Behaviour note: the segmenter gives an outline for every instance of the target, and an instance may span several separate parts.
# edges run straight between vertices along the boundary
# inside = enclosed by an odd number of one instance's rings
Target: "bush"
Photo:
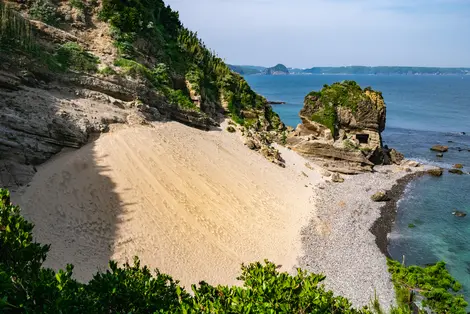
[[[61,65],[64,70],[71,69],[76,71],[91,72],[95,72],[98,70],[97,65],[99,63],[99,59],[97,57],[86,51],[78,44],[73,42],[69,42],[59,46],[56,52],[56,59]]]
[[[53,3],[48,0],[34,0],[30,8],[29,15],[30,13],[31,18],[39,20],[45,23],[53,26],[57,25],[60,19],[57,13],[57,8]]]

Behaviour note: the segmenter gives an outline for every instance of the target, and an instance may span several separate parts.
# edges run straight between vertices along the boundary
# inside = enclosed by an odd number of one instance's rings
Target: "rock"
[[[405,160],[407,161],[403,162],[403,165],[406,166],[413,168],[415,167],[419,167],[420,165],[420,163],[412,160]]]
[[[375,193],[375,194],[371,196],[372,201],[377,202],[383,202],[388,201],[390,200],[389,196],[388,196],[386,191],[379,191]]]
[[[405,168],[405,172],[411,173],[413,171],[409,168]]]
[[[432,169],[429,169],[427,172],[429,175],[439,177],[443,175],[443,169],[441,168],[436,168]]]
[[[236,131],[236,129],[232,126],[228,126],[226,129],[227,131],[231,133],[235,133]]]
[[[311,92],[305,98],[303,107],[299,114],[302,122],[293,133],[288,135],[287,142],[292,149],[304,155],[318,159],[324,159],[333,160],[344,173],[351,173],[370,172],[375,164],[389,163],[392,158],[397,164],[403,160],[403,155],[394,150],[392,153],[393,157],[388,157],[388,151],[382,150],[382,142],[381,133],[385,127],[386,106],[381,93],[368,88],[363,89],[353,81],[345,81],[340,83],[335,83],[330,86],[326,85],[320,92]],[[329,167],[329,171],[336,171]]]
[[[463,167],[463,165],[461,164],[455,164],[453,167],[456,169],[462,169]]]
[[[448,172],[451,173],[461,175],[465,173],[461,170],[459,169],[449,169]]]
[[[254,150],[256,149],[256,145],[254,141],[251,139],[247,139],[245,142],[245,144],[249,149]]]
[[[338,173],[333,173],[331,177],[331,181],[337,183],[342,183],[344,182],[344,178]]]
[[[404,159],[404,155],[396,150],[395,149],[391,149],[389,152],[391,162],[398,165],[401,164]]]
[[[457,210],[451,213],[457,217],[464,217],[468,214],[464,213],[466,212],[458,211]]]
[[[444,155],[443,153],[440,153],[436,154],[436,157],[442,158]]]
[[[329,171],[325,170],[324,169],[321,173],[321,175],[327,177],[331,177],[332,175]]]
[[[433,150],[431,151],[443,152],[447,152],[448,150],[448,146],[440,145],[435,145],[429,149]]]

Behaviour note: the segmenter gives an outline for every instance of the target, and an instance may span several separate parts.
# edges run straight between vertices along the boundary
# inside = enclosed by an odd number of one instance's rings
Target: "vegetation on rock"
[[[278,64],[273,67],[268,68],[263,71],[264,74],[269,75],[288,74],[289,74],[289,71],[285,65],[281,64]]]

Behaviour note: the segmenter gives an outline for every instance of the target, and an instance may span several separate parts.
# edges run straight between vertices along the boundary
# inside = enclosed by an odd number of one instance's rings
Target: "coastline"
[[[426,174],[422,171],[409,174],[397,180],[390,190],[387,191],[388,196],[390,197],[390,201],[386,202],[380,209],[380,216],[374,223],[370,229],[371,233],[374,234],[376,240],[376,244],[380,250],[387,258],[391,257],[388,251],[388,235],[391,231],[395,222],[395,220],[398,208],[398,203],[402,197],[408,184]]]
[[[346,297],[357,307],[369,305],[376,293],[381,305],[386,309],[395,304],[395,294],[386,263],[387,236],[390,231],[394,221],[397,203],[409,182],[424,174],[427,167],[412,167],[391,165],[376,167],[377,172],[348,176],[344,176],[346,182],[342,183],[325,182],[316,187],[316,214],[302,229],[301,233],[302,237],[303,255],[298,260],[299,267],[310,272],[323,273],[326,277],[325,283],[326,288],[334,291],[336,295],[342,295]],[[391,200],[386,203],[373,202],[370,197],[379,190],[388,191]]]

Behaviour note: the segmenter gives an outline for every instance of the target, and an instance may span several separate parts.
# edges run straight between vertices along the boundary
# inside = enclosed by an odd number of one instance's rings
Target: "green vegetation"
[[[79,44],[72,42],[68,42],[58,47],[56,54],[56,59],[63,69],[69,69],[77,71],[90,72],[94,72],[98,71],[97,64],[99,63],[99,59],[97,57],[86,51]]]
[[[98,74],[99,73],[105,76],[115,75],[118,73],[115,70],[108,66],[106,66],[103,68],[98,70]]]
[[[435,313],[442,313],[465,314],[467,304],[462,295],[455,294],[462,289],[462,285],[452,277],[447,270],[444,262],[439,262],[434,265],[425,267],[411,266],[406,267],[397,261],[388,259],[387,264],[392,275],[392,279],[396,292],[398,305],[402,308],[411,311],[411,304],[415,299],[417,295],[423,296],[422,307],[428,307]]]
[[[32,18],[43,22],[50,25],[56,26],[59,22],[59,17],[57,13],[57,9],[55,5],[51,1],[47,0],[34,0],[31,5],[29,13]]]
[[[226,103],[231,116],[238,124],[244,124],[244,119],[240,111],[250,109],[264,109],[269,108],[264,98],[254,93],[244,79],[239,75],[231,71],[228,66],[199,40],[196,33],[190,31],[183,27],[179,19],[178,13],[173,11],[160,0],[148,2],[149,1],[134,0],[123,2],[119,0],[104,0],[101,11],[99,15],[102,20],[111,23],[115,43],[123,59],[139,64],[137,73],[141,74],[151,82],[155,87],[160,88],[164,85],[171,90],[180,90],[185,96],[187,92],[181,83],[182,79],[186,80],[191,84],[191,88],[201,97],[203,103],[214,103],[221,107],[222,100]],[[160,79],[155,79],[153,71],[155,64],[165,64],[169,80],[164,84]]]
[[[249,75],[260,74],[267,68],[254,66],[232,65],[228,65],[229,68],[233,71],[241,75]]]
[[[408,228],[414,228],[417,226],[415,224],[411,223],[409,225],[408,223]]]

